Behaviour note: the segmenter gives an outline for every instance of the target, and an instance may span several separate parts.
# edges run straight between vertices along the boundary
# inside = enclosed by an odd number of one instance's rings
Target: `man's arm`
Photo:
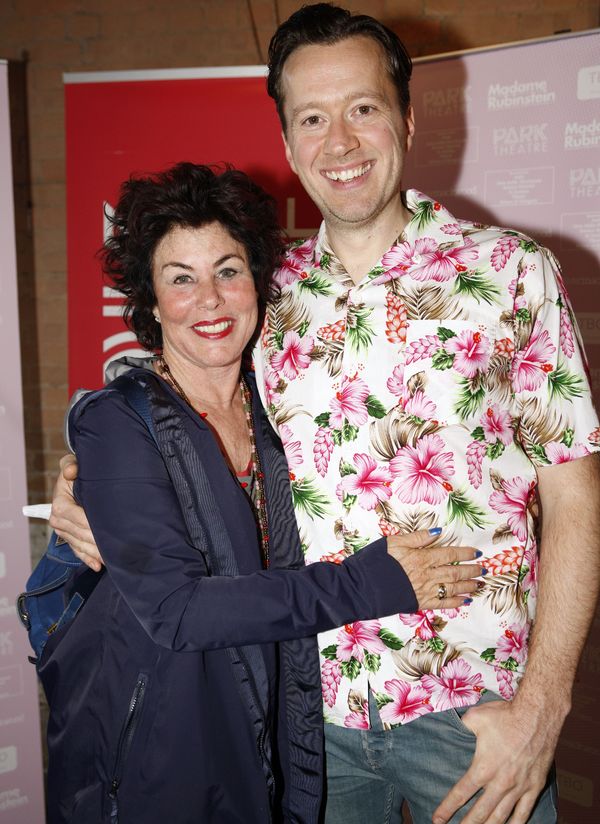
[[[78,465],[74,454],[67,454],[60,461],[60,473],[54,486],[51,515],[49,521],[51,526],[59,536],[68,542],[78,557],[82,561],[95,571],[100,571],[103,563],[83,508],[77,505],[73,496],[73,482],[77,476]]]
[[[538,601],[526,672],[512,702],[499,701],[471,708],[462,719],[477,736],[476,750],[471,767],[434,812],[433,824],[445,824],[460,807],[483,787],[484,792],[463,820],[463,824],[501,824],[510,818],[511,824],[525,824],[546,780],[563,723],[571,707],[572,688],[579,659],[593,617],[600,584],[600,455],[592,455],[569,462],[537,469],[542,520]]]

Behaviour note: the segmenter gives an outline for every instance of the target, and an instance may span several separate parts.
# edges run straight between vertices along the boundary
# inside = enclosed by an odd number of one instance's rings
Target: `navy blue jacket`
[[[75,495],[84,506],[107,569],[75,621],[49,638],[38,668],[49,700],[48,824],[107,824],[118,814],[118,824],[260,824],[283,822],[306,824],[318,821],[322,780],[322,719],[317,648],[311,634],[350,622],[417,608],[414,592],[403,570],[387,553],[383,538],[339,565],[322,562],[304,567],[291,499],[287,467],[281,447],[264,416],[253,386],[256,438],[264,473],[271,548],[271,568],[262,571],[255,521],[245,493],[228,470],[210,429],[180,401],[162,380],[144,369],[129,373],[146,389],[161,450],[138,415],[112,385],[73,407],[68,430],[80,463]]]

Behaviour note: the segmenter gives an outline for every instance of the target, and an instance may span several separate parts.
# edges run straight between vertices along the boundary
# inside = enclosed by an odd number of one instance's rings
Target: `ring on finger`
[[[445,599],[447,597],[448,593],[446,585],[443,583],[438,584],[437,596],[440,601]]]

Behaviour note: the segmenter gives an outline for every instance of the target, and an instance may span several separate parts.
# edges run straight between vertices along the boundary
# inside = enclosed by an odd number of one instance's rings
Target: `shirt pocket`
[[[486,408],[493,403],[496,396],[498,383],[504,385],[502,394],[507,395],[509,361],[499,353],[499,324],[480,323],[476,320],[435,319],[431,320],[413,320],[408,323],[404,352],[403,399],[406,412],[417,417],[437,421],[441,426],[461,425],[471,428],[476,426]]]

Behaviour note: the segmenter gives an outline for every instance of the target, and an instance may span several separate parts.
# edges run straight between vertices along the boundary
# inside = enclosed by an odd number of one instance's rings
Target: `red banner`
[[[92,388],[102,385],[103,365],[114,357],[138,349],[134,337],[125,331],[121,316],[121,300],[103,282],[95,255],[102,243],[105,229],[104,211],[116,202],[119,186],[131,173],[153,172],[183,160],[201,163],[227,162],[246,171],[279,199],[281,222],[292,237],[309,236],[320,223],[319,214],[288,167],[283,150],[279,126],[272,102],[265,93],[264,69],[251,68],[252,76],[218,78],[194,76],[184,79],[163,79],[182,72],[135,72],[119,76],[137,78],[110,82],[95,82],[103,75],[75,76],[88,82],[67,82],[66,95],[69,328],[69,378],[71,390],[81,386]],[[209,70],[196,70],[191,75],[215,74]]]

